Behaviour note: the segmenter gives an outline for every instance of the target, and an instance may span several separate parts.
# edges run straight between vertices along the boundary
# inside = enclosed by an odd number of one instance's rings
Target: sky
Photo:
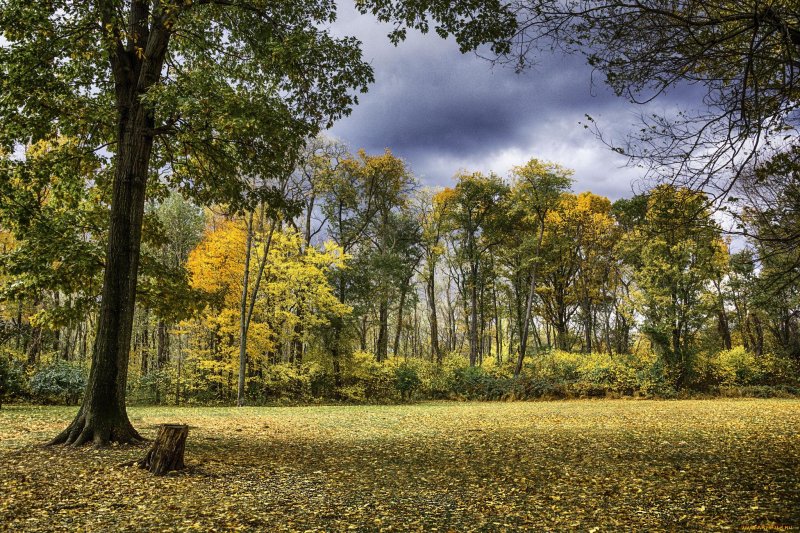
[[[447,186],[454,184],[453,176],[460,170],[490,172],[506,177],[512,166],[522,164],[534,157],[555,162],[574,170],[574,191],[591,191],[614,199],[630,196],[644,187],[643,169],[627,166],[627,158],[612,151],[583,125],[587,114],[594,118],[604,135],[620,142],[636,125],[643,108],[615,96],[604,84],[601,75],[590,68],[582,57],[547,53],[539,56],[533,69],[517,74],[509,67],[495,66],[472,53],[461,54],[453,39],[444,40],[434,34],[409,33],[407,40],[395,48],[386,37],[390,27],[358,13],[342,3],[337,21],[331,29],[335,35],[356,35],[363,43],[364,59],[373,66],[376,80],[350,115],[338,121],[327,134],[343,141],[353,150],[363,148],[369,153],[380,153],[386,148],[404,159],[424,185]],[[657,106],[675,106],[675,99],[668,97],[657,102]]]

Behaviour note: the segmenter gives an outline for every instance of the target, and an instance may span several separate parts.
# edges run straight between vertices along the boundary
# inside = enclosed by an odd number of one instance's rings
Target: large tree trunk
[[[106,264],[98,329],[93,352],[92,365],[84,401],[77,416],[70,426],[51,442],[77,445],[92,442],[96,445],[104,445],[112,441],[125,443],[142,439],[129,422],[125,405],[127,375],[133,320],[146,182],[152,139],[143,133],[145,111],[138,106],[136,121],[142,124],[136,129],[131,125],[125,133],[119,150],[112,202]]]
[[[147,32],[147,13],[133,13],[141,19],[132,21],[141,29],[139,37],[145,47],[145,53],[140,57],[134,52],[124,50],[121,44],[110,52],[110,61],[114,72],[118,121],[116,156],[106,259],[98,327],[92,355],[92,364],[83,402],[75,419],[51,444],[79,445],[91,442],[98,447],[113,442],[127,443],[142,440],[129,421],[125,404],[128,366],[133,323],[145,197],[155,122],[153,111],[141,104],[141,98],[159,79],[170,36],[163,13],[153,22],[154,30]]]

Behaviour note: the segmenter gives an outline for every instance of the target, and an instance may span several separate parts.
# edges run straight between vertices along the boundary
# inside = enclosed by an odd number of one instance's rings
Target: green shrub
[[[157,404],[162,402],[169,393],[172,389],[172,383],[170,372],[164,369],[153,369],[145,375],[128,381],[128,400],[132,403]]]
[[[24,373],[21,364],[14,360],[11,354],[3,351],[0,355],[0,407],[7,398],[20,394],[24,388]]]
[[[508,397],[513,389],[513,381],[511,377],[479,367],[467,367],[456,368],[452,373],[451,391],[458,397],[471,400],[496,400]]]
[[[401,399],[405,401],[409,401],[414,391],[420,387],[421,380],[417,371],[412,365],[407,364],[403,364],[395,368],[395,385],[401,396]]]
[[[725,397],[744,398],[795,398],[800,396],[800,389],[790,386],[785,385],[779,386],[755,385],[749,386],[741,386],[721,387],[718,392],[720,396]]]
[[[775,385],[790,384],[797,385],[800,374],[800,366],[790,358],[772,353],[766,353],[757,358],[757,364],[760,375],[759,382],[764,385]]]
[[[72,405],[77,404],[83,393],[86,386],[86,375],[80,367],[59,360],[43,368],[33,375],[30,384],[30,391],[36,399],[45,403],[58,403],[62,402]]]
[[[655,360],[651,366],[642,368],[637,371],[637,381],[639,392],[647,396],[671,399],[677,397],[677,392],[673,386],[674,381],[671,377],[665,364],[660,358]]]
[[[303,367],[308,375],[310,391],[310,395],[314,398],[326,397],[331,395],[334,387],[334,382],[332,373],[316,361],[307,363],[303,363]]]
[[[513,400],[540,399],[562,399],[569,397],[569,392],[564,384],[560,384],[548,379],[536,376],[529,373],[523,373],[517,379],[513,381],[510,392],[507,398]]]

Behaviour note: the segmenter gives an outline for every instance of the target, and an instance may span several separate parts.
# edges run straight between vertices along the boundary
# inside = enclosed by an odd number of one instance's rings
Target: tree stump
[[[162,424],[156,438],[146,456],[137,463],[139,467],[148,470],[155,475],[161,476],[173,470],[179,470],[185,468],[184,461],[185,444],[188,434],[188,425],[172,424]]]

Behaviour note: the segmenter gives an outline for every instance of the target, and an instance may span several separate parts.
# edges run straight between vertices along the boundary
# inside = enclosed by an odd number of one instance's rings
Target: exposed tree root
[[[96,447],[104,447],[112,443],[125,444],[136,444],[146,441],[133,427],[126,417],[119,417],[115,420],[111,420],[100,422],[91,417],[86,416],[82,409],[71,424],[55,438],[48,443],[48,445],[62,445],[75,447],[90,444]]]

